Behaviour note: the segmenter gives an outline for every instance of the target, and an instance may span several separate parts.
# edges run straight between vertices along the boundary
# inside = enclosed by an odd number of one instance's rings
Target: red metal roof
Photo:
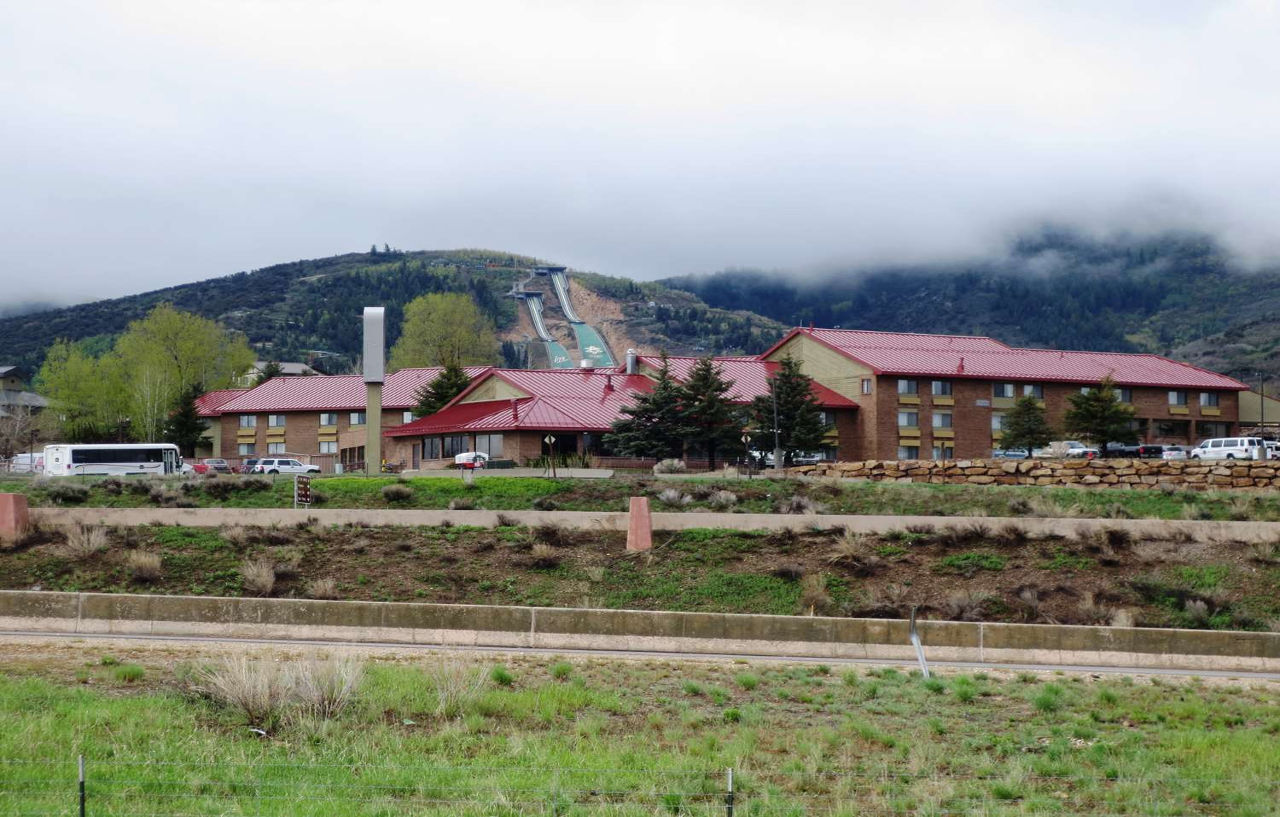
[[[769,394],[768,378],[781,367],[781,362],[763,360],[757,357],[715,357],[714,361],[726,379],[732,380],[734,384],[729,393],[730,397],[734,402],[745,403],[752,401],[755,397]],[[858,407],[856,402],[815,381],[813,385],[813,391],[819,405],[830,408],[843,407]],[[687,382],[690,372],[699,359],[695,357],[668,357],[671,375],[678,382]],[[640,356],[639,361],[656,370],[661,367],[661,358],[657,356]]]
[[[1021,380],[1094,384],[1109,376],[1119,385],[1167,388],[1194,388],[1228,390],[1241,390],[1249,388],[1235,379],[1184,363],[1155,355],[1014,348],[989,338],[823,329],[795,329],[765,354],[769,354],[800,332],[854,360],[865,364],[877,373],[996,380]]]
[[[207,392],[199,397],[195,402],[198,415],[202,417],[209,417],[218,416],[221,406],[233,399],[247,392],[249,389],[225,389]]]
[[[458,401],[465,397],[466,391],[438,413],[385,431],[384,436],[410,436],[472,432],[491,432],[527,429],[536,430],[582,432],[587,431],[606,431],[619,416],[622,408],[632,403],[636,394],[649,391],[653,382],[646,376],[621,374],[609,371],[559,370],[493,370],[489,376],[499,378],[524,391],[530,397],[465,403]],[[477,378],[468,391],[475,388],[484,378]]]
[[[296,411],[359,410],[366,406],[366,387],[360,375],[318,376],[290,376],[273,378],[222,405],[216,413],[251,413]],[[383,386],[383,407],[387,409],[409,409],[416,403],[414,395],[420,386],[436,378],[443,367],[401,369],[387,376]],[[467,367],[465,371],[472,380],[487,371],[489,367]]]

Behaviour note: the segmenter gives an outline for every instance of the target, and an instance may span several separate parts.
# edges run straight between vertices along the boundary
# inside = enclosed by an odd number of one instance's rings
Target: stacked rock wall
[[[1205,490],[1280,487],[1280,463],[1264,461],[1173,461],[1126,459],[1066,460],[974,460],[931,461],[863,461],[827,463],[790,469],[791,474],[873,481],[932,483],[936,484],[1075,485],[1136,489],[1148,489],[1163,485]]]

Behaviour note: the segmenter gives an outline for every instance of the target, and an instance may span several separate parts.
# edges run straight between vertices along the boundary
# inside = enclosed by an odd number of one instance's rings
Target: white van
[[[1265,443],[1261,438],[1249,437],[1239,437],[1235,438],[1216,438],[1205,440],[1189,452],[1189,459],[1217,460],[1222,459],[1246,459],[1265,458],[1266,454],[1258,454],[1259,449],[1265,452]]]

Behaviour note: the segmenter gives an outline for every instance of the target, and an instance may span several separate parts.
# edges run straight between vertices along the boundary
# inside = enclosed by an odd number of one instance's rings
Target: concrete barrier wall
[[[32,521],[51,527],[70,527],[80,524],[122,527],[155,524],[200,527],[243,526],[289,526],[310,521],[325,526],[433,526],[445,523],[492,528],[504,520],[526,526],[553,524],[579,530],[627,531],[628,515],[623,512],[390,510],[331,509],[317,510],[216,508],[190,509],[37,508],[30,511]],[[806,530],[841,528],[855,532],[875,533],[915,526],[931,526],[940,530],[980,524],[994,531],[1006,525],[1016,525],[1032,536],[1061,535],[1120,528],[1140,538],[1215,541],[1270,542],[1280,540],[1280,522],[1174,521],[1147,519],[1061,519],[1030,517],[962,517],[859,515],[796,515],[686,512],[652,514],[653,530],[664,531],[712,528],[747,531]]]
[[[1214,461],[1175,461],[1128,459],[1062,460],[976,460],[910,461],[862,461],[826,463],[789,469],[791,475],[844,478],[870,481],[917,482],[934,484],[1088,486],[1128,489],[1152,489],[1161,486],[1196,489],[1280,488],[1280,463],[1269,461],[1218,460]]]
[[[0,631],[335,640],[441,646],[537,647],[551,649],[593,649],[914,661],[906,621],[728,614],[393,603],[0,591]],[[928,657],[932,660],[1280,672],[1280,634],[1261,633],[924,621],[919,626]]]

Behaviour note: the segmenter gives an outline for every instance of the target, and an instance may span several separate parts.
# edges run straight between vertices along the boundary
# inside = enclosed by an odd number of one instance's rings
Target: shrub
[[[242,587],[245,592],[255,596],[266,597],[270,595],[273,590],[276,576],[275,569],[275,564],[273,560],[260,558],[252,560],[247,560],[241,565]]]
[[[946,691],[946,683],[941,679],[934,676],[924,680],[922,685],[925,690],[935,694],[940,694]]]
[[[570,531],[561,525],[552,523],[535,526],[532,531],[534,539],[538,542],[551,547],[567,547],[572,545],[572,537]]]
[[[653,466],[653,473],[658,474],[671,474],[684,473],[688,470],[683,460],[677,459],[664,459]]]
[[[734,708],[730,708],[723,711],[723,718],[726,722],[733,723],[740,722],[742,717],[740,710]]]
[[[983,619],[985,605],[989,597],[985,594],[968,591],[962,591],[948,596],[943,609],[950,619],[965,621],[979,621]]]
[[[108,477],[97,484],[101,490],[108,495],[117,496],[121,495],[124,490],[124,481],[117,477]]]
[[[516,519],[504,513],[498,513],[496,516],[496,527],[518,527],[520,522]]]
[[[559,661],[552,664],[550,668],[550,673],[553,679],[560,681],[565,681],[572,675],[573,667],[569,662],[563,661]]]
[[[806,611],[810,614],[825,614],[831,611],[833,601],[827,589],[826,578],[823,574],[809,574],[802,579],[800,585],[800,604],[802,612]]]
[[[532,505],[533,509],[541,511],[554,511],[558,509],[558,503],[547,497],[539,497],[533,501]]]
[[[237,549],[242,549],[248,545],[250,538],[249,532],[243,526],[232,526],[220,530],[220,535],[223,540]]]
[[[661,502],[667,505],[676,506],[684,506],[690,504],[693,500],[690,496],[675,488],[666,488],[658,493],[656,498]]]
[[[832,553],[828,558],[829,564],[842,566],[859,576],[869,576],[884,566],[884,560],[872,548],[869,538],[864,535],[846,532],[837,543]]]
[[[825,508],[808,497],[798,494],[794,494],[788,498],[779,502],[777,513],[802,515],[817,514],[823,512]]]
[[[239,483],[240,490],[247,493],[260,492],[271,490],[273,484],[271,480],[262,476],[250,476],[242,479]]]
[[[289,675],[283,666],[272,661],[251,661],[242,656],[225,658],[217,664],[200,671],[195,689],[212,700],[237,712],[250,725],[269,731],[279,724],[290,701],[292,690]]]
[[[90,558],[107,547],[106,529],[99,527],[79,524],[67,531],[64,544],[58,549],[60,556],[74,560],[81,560]]]
[[[305,589],[305,595],[309,598],[319,600],[330,600],[337,599],[339,596],[336,582],[331,578],[322,578],[308,583]]]
[[[335,718],[345,709],[355,695],[363,676],[363,662],[349,655],[325,660],[316,660],[292,665],[289,677],[292,695],[299,703],[304,714],[317,718]]]
[[[84,502],[89,498],[90,490],[86,485],[65,481],[59,481],[51,483],[46,490],[46,494],[50,500],[58,504],[79,504]]]
[[[301,548],[294,546],[277,548],[274,553],[274,571],[276,578],[290,578],[298,575],[303,557],[303,552]]]
[[[489,674],[490,679],[496,684],[500,686],[509,687],[513,685],[515,679],[513,674],[502,664],[498,664],[493,667]]]
[[[471,498],[465,497],[457,497],[450,500],[448,509],[452,511],[466,511],[475,509],[475,503]]]
[[[384,486],[381,490],[381,495],[386,502],[402,502],[407,501],[413,498],[414,492],[412,488],[406,485],[398,483],[395,483]]]
[[[141,582],[152,582],[158,580],[162,574],[162,560],[160,554],[142,551],[130,551],[126,556],[125,561],[126,567],[134,580]]]
[[[771,571],[771,575],[789,581],[799,581],[805,574],[803,566],[793,563],[784,563],[775,568]]]
[[[726,490],[717,490],[708,498],[708,502],[712,507],[721,508],[728,508],[737,504],[738,498],[736,494]]]
[[[758,687],[760,680],[758,676],[748,673],[743,673],[735,676],[735,682],[743,689],[747,691],[752,691]]]
[[[1113,614],[1113,610],[1100,602],[1093,592],[1085,592],[1077,606],[1082,621],[1086,624],[1105,624],[1109,622]]]
[[[1211,613],[1209,606],[1204,600],[1198,599],[1187,599],[1184,605],[1184,611],[1189,621],[1196,626],[1204,626],[1209,620]]]
[[[702,695],[704,691],[702,686],[696,682],[691,680],[689,681],[683,681],[681,688],[684,693],[691,696],[698,696]]]
[[[128,480],[125,484],[125,488],[129,494],[139,496],[145,496],[149,494],[155,484],[155,480],[145,479]]]
[[[561,563],[561,557],[556,549],[546,544],[538,543],[532,546],[530,563],[532,567],[543,569],[553,569],[559,567]]]

